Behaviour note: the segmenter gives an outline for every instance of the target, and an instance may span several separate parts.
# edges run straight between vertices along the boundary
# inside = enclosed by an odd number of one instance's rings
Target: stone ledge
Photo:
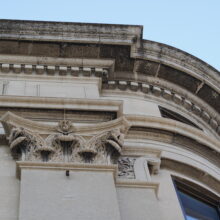
[[[202,131],[195,128],[191,126],[184,124],[180,122],[164,118],[152,117],[133,115],[125,115],[126,118],[132,126],[137,127],[143,127],[155,129],[161,129],[167,131],[169,131],[175,134],[179,134],[183,136],[191,138],[197,142],[207,146],[211,149],[217,152],[220,152],[220,142],[216,138],[209,136]]]
[[[117,179],[116,182],[116,187],[131,188],[140,188],[153,189],[155,191],[156,195],[158,194],[159,186],[161,184],[157,183],[144,181],[132,180],[123,180]]]
[[[219,76],[220,72],[214,68],[203,61],[199,59],[194,56],[187,53],[186,52],[171,46],[164,44],[152,41],[147,40],[143,40],[143,48],[138,48],[134,51],[133,52],[131,56],[135,58],[139,58],[147,60],[156,61],[154,62],[162,63],[180,70],[187,73],[192,76],[205,82],[219,92],[219,88],[218,83],[220,82],[219,80]]]
[[[27,56],[7,55],[0,55],[0,68],[1,72],[9,74],[14,73],[17,75],[22,74],[33,75],[31,74],[42,75],[59,75],[66,76],[64,75],[81,76],[95,76],[100,77],[104,76],[107,77],[108,73],[114,71],[115,63],[114,59],[100,59],[78,58],[64,58],[42,57]]]
[[[22,40],[43,41],[50,41],[84,43],[96,43],[119,44],[125,44],[130,45],[137,39],[141,38],[143,30],[143,27],[139,25],[122,25],[106,24],[84,23],[62,22],[35,21],[13,20],[8,20],[0,19],[0,26],[1,32],[0,39],[18,39]]]
[[[148,94],[173,102],[178,105],[180,105],[186,109],[186,110],[191,112],[201,119],[213,129],[213,131],[219,134],[220,120],[219,116],[214,112],[209,110],[206,104],[195,103],[191,98],[193,97],[182,93],[182,94],[175,92],[178,90],[171,87],[170,89],[162,86],[158,86],[153,83],[146,84],[146,82],[121,81],[119,80],[111,80],[104,84],[103,85],[103,89],[110,90],[127,91],[136,92],[140,92],[144,94]],[[133,88],[134,86],[135,84],[135,89]]]
[[[32,108],[44,108],[53,109],[55,108],[60,109],[82,110],[95,111],[109,111],[116,112],[119,117],[120,115],[121,117],[123,105],[122,107],[122,101],[111,100],[85,99],[60,98],[56,98],[32,97],[10,96],[0,96],[0,102],[2,107],[11,107]]]
[[[16,164],[16,170],[17,176],[20,180],[21,170],[22,169],[39,169],[44,170],[42,169],[53,170],[64,170],[75,171],[94,172],[112,172],[115,180],[117,173],[117,165],[115,165],[89,164],[81,163],[83,164],[75,163],[61,163],[41,162],[37,162],[21,161],[17,161]]]

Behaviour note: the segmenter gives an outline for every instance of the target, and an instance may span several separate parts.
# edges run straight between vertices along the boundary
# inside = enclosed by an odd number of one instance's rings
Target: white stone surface
[[[183,215],[181,207],[176,193],[172,180],[171,176],[169,172],[170,171],[163,170],[162,169],[158,175],[151,176],[153,177],[152,181],[156,182],[156,181],[160,182],[160,184],[158,196],[158,210],[160,210],[164,220],[183,220],[185,219]]]
[[[118,187],[117,189],[119,205],[120,209],[121,217],[122,220],[158,220],[163,219],[169,220],[167,219],[162,217],[160,213],[158,201],[155,194],[154,190],[150,189],[142,188],[126,188]]]
[[[195,84],[197,91],[206,85],[218,92],[220,83],[219,72],[194,57],[174,48],[151,41],[142,41],[143,27],[137,26],[82,24],[75,24],[35,22],[1,21],[5,31],[1,35],[6,39],[16,40],[21,39],[30,40],[27,55],[12,55],[0,54],[1,63],[0,68],[0,106],[13,108],[17,107],[26,108],[65,108],[79,110],[104,111],[117,111],[117,116],[127,116],[134,127],[143,127],[157,129],[161,129],[161,133],[140,132],[132,136],[134,142],[130,139],[126,139],[127,149],[131,156],[145,156],[149,149],[162,151],[161,157],[182,163],[192,168],[192,174],[189,170],[188,180],[193,181],[193,169],[201,170],[203,181],[209,175],[219,180],[219,170],[209,154],[196,149],[197,154],[190,152],[190,142],[187,150],[180,143],[175,142],[175,138],[179,136],[190,138],[207,147],[211,156],[214,151],[219,152],[219,138],[215,133],[220,119],[216,111],[200,98],[174,83],[170,83],[164,79],[158,77],[161,64],[167,65],[200,81],[199,85]],[[18,212],[20,212],[20,220],[68,220],[72,219],[83,220],[94,219],[99,220],[180,220],[184,219],[172,180],[170,171],[160,170],[159,174],[150,176],[152,181],[160,184],[158,199],[154,191],[139,184],[119,186],[116,191],[113,177],[111,172],[100,172],[70,171],[70,177],[65,177],[65,170],[23,170],[21,180],[21,201],[19,210],[20,181],[15,176],[15,162],[11,157],[9,146],[0,145],[0,220],[18,220]],[[50,51],[53,57],[47,57],[46,53],[36,57],[28,56],[34,52],[42,52],[41,48],[34,49],[35,39],[39,42],[46,40],[63,42],[62,46],[67,42],[92,44],[96,43],[124,45],[130,45],[130,59],[150,60],[159,64],[155,76],[142,76],[147,82],[140,87],[140,82],[130,82],[129,76],[118,78],[120,81],[116,83],[114,77],[108,83],[108,88],[115,91],[102,91],[103,98],[98,96],[101,89],[101,79],[97,77],[79,77],[79,72],[83,68],[84,73],[80,76],[89,76],[92,67],[102,75],[104,68],[110,70],[111,76],[116,76],[114,65],[118,63],[113,57],[108,59],[74,58],[65,58],[57,57],[55,48]],[[189,119],[205,128],[203,133],[190,127],[171,120],[162,118],[156,102],[171,110],[182,112],[183,116]],[[134,166],[136,180],[150,180],[146,173],[146,164],[140,163],[138,167]],[[214,185],[211,178],[207,185],[210,191]],[[114,55],[111,47],[105,51]],[[21,42],[18,50],[25,51],[23,47]],[[49,34],[52,29],[57,30],[57,33]],[[119,100],[118,104],[112,104],[112,100]],[[172,132],[173,136],[167,135],[165,131]],[[134,77],[139,81],[139,73]],[[4,132],[0,124],[0,134]],[[202,180],[196,180],[201,186]],[[216,98],[217,93],[211,95]],[[72,72],[66,70],[70,67]],[[47,42],[43,46],[48,47]],[[204,118],[202,122],[199,117]],[[87,50],[82,53],[86,54]]]
[[[115,94],[113,95],[110,93],[105,92],[105,94],[103,97],[103,99],[118,100],[123,101],[123,114],[130,115],[128,114],[135,115],[150,116],[161,117],[161,113],[160,112],[157,104],[156,103],[141,99],[125,97],[116,95]]]
[[[148,163],[147,159],[143,157],[139,157],[141,158],[136,159],[134,165],[134,170],[135,176],[137,180],[147,181],[151,181],[151,178],[149,170]]]
[[[143,100],[137,99],[128,98],[124,99],[124,106],[123,111],[124,109],[124,114],[133,114],[142,115],[153,116],[160,117],[161,115],[157,104]]]
[[[18,216],[19,198],[19,193],[20,183],[18,179],[16,179],[15,174],[16,169],[15,166],[15,162],[11,157],[10,151],[8,146],[0,145],[0,219],[3,220],[17,220]]]
[[[90,84],[89,80],[83,82],[84,81],[76,80],[76,82],[73,78],[70,82],[63,81],[61,79],[59,83],[58,79],[57,81],[41,80],[40,81],[36,80],[16,80],[8,79],[8,84],[6,90],[6,95],[25,96],[30,96],[51,97],[55,97],[60,98],[58,97],[69,98],[84,98],[95,99],[99,97],[99,86],[98,79],[95,83],[93,78]],[[3,89],[1,89],[1,84],[0,86],[0,93],[1,93]]]
[[[79,220],[90,220],[94,219],[99,220],[120,220],[120,216],[119,211],[115,186],[112,173],[106,172],[86,172],[88,171],[78,172],[70,171],[70,176],[66,177],[65,170],[22,170],[21,179],[20,210],[20,215],[19,220],[61,220],[59,219],[68,220],[76,219]]]

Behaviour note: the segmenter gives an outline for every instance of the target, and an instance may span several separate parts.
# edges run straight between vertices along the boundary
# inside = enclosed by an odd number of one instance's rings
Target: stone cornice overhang
[[[40,97],[32,97],[10,96],[0,96],[0,99],[1,107],[8,108],[19,108],[40,109],[59,109],[87,111],[94,111],[101,112],[99,111],[110,112],[115,112],[117,115],[117,117],[123,116],[122,115],[123,108],[122,101],[113,100],[109,101],[110,100],[94,99],[84,99],[62,98],[56,98],[48,97],[50,98]]]
[[[139,25],[125,25],[105,24],[83,23],[61,22],[35,21],[11,20],[0,19],[0,39],[38,41],[85,43],[96,44],[107,44],[130,45],[132,46],[131,57],[137,59],[137,58],[155,61],[156,62],[165,64],[185,72],[206,83],[219,92],[220,74],[218,71],[203,61],[183,51],[165,44],[142,39],[143,30],[143,26]]]
[[[10,20],[0,19],[0,31],[1,29],[0,39],[20,40],[37,41],[69,42],[80,43],[110,44],[116,44],[131,45],[135,41],[142,36],[143,28],[141,25],[124,25],[106,24],[84,23],[60,22],[36,21]]]
[[[206,63],[199,59],[185,52],[173,47],[163,44],[151,41],[142,40],[142,48],[136,48],[131,55],[133,58],[145,60],[152,61],[156,64],[157,63],[156,69],[150,73],[147,74],[158,79],[163,79],[182,87],[190,92],[197,97],[202,99],[212,107],[219,113],[220,111],[220,86],[220,72]],[[144,62],[140,65],[145,65],[148,63]]]
[[[10,40],[18,42],[23,41],[33,43],[43,42],[46,44],[55,43],[54,44],[70,43],[74,48],[74,44],[81,44],[85,55],[88,48],[90,58],[104,59],[109,58],[117,60],[115,69],[109,77],[109,80],[124,80],[150,83],[147,77],[153,78],[158,82],[158,86],[164,80],[174,85],[168,88],[172,91],[176,92],[176,87],[189,92],[196,98],[201,99],[208,104],[206,112],[213,112],[210,121],[214,121],[217,125],[216,132],[220,130],[219,122],[220,102],[220,89],[219,85],[220,81],[220,73],[209,65],[197,58],[187,53],[167,45],[155,42],[143,40],[142,36],[143,26],[133,25],[90,24],[82,23],[52,22],[31,21],[5,20],[0,20],[0,40]],[[56,47],[56,51],[62,58],[63,54],[62,51],[65,50],[65,45]],[[90,52],[94,49],[87,46],[92,44],[97,50],[95,54]],[[33,55],[40,56],[35,52],[37,54],[24,54],[24,51],[19,51],[18,54],[27,55]],[[73,55],[64,53],[67,57]],[[162,84],[161,89],[167,89]],[[29,47],[25,43],[24,48]],[[102,45],[101,52],[99,46]],[[50,54],[52,57],[57,55]],[[4,54],[4,50],[0,53]]]
[[[205,62],[198,58],[186,52],[174,47],[164,44],[157,42],[146,40],[142,40],[142,47],[137,49],[132,53],[132,57],[144,59],[149,60],[156,62],[160,64],[164,64],[189,74],[190,75],[212,87],[217,91],[220,92],[220,86],[219,88],[220,80],[220,72]]]

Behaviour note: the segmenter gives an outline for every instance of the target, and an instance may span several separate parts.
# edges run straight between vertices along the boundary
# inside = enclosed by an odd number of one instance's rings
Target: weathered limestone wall
[[[147,220],[145,219],[154,220],[164,219],[166,218],[162,218],[159,207],[158,199],[156,197],[155,191],[151,189],[141,188],[133,188],[119,187],[121,188],[117,188],[117,191],[119,204],[121,216],[121,220]]]
[[[78,79],[80,78],[71,79],[73,78],[65,79],[65,80],[60,77],[54,77],[54,79],[50,78],[36,77],[37,79],[26,79],[21,77],[17,80],[8,78],[0,79],[0,83],[4,84],[0,90],[0,95],[21,96],[31,96],[44,97],[48,97],[79,98],[94,98],[94,99],[99,97],[99,79],[95,78],[91,79],[91,78],[85,79],[87,78]]]
[[[219,177],[220,91],[220,83],[219,72],[200,60],[184,52],[166,45],[142,39],[143,27],[139,26],[48,22],[0,20],[0,115],[12,110],[15,114],[18,108],[22,117],[52,125],[63,119],[65,110],[75,111],[75,116],[69,113],[66,118],[74,123],[73,127],[84,125],[94,125],[94,130],[89,127],[81,131],[85,134],[91,130],[90,137],[95,137],[96,129],[100,129],[100,135],[107,127],[98,124],[104,121],[108,123],[124,115],[132,126],[128,133],[114,136],[118,141],[114,142],[122,157],[129,157],[122,163],[121,176],[117,176],[113,170],[109,171],[105,163],[105,170],[85,170],[83,166],[89,165],[83,161],[81,169],[70,170],[70,176],[66,176],[66,165],[62,168],[64,152],[60,145],[58,155],[62,155],[59,165],[54,168],[52,163],[39,161],[41,168],[33,168],[33,160],[26,161],[32,168],[22,168],[20,179],[16,178],[16,161],[12,159],[9,146],[0,138],[0,220],[94,220],[184,220],[182,212],[172,180],[171,174],[172,170],[193,182],[195,178],[197,183],[213,192],[219,202]],[[161,117],[158,105],[176,112],[201,127],[202,131],[179,122]],[[24,126],[24,121],[20,124],[15,120],[14,126],[20,130],[20,135],[14,135],[16,141],[10,143],[12,148],[26,140],[41,151],[52,150],[48,145],[40,145],[28,135],[23,137],[21,131]],[[48,134],[59,131],[60,143],[65,141],[67,134],[74,134],[74,129],[67,133],[64,125],[64,130],[53,127]],[[30,123],[27,130],[33,130],[34,134],[41,129],[38,125]],[[82,141],[81,155],[93,152],[85,148],[87,141]],[[0,134],[7,134],[7,130],[0,125]],[[107,156],[107,143],[104,151],[95,152]],[[12,129],[11,121],[6,119],[8,130]],[[142,163],[137,167],[138,157]],[[93,112],[103,113],[101,117]],[[71,166],[77,166],[74,159]],[[100,145],[100,140],[92,146]],[[81,115],[81,111],[88,112]],[[159,188],[158,194],[154,192]],[[47,133],[41,133],[43,137]],[[30,110],[27,115],[26,109]],[[113,141],[109,138],[108,143]],[[92,165],[101,166],[97,163]]]
[[[9,147],[5,144],[1,143],[1,139],[0,141],[0,219],[3,220],[17,220],[18,215],[19,197],[20,186],[20,182],[16,177],[15,172],[16,174],[16,165],[14,160],[12,159]]]
[[[176,220],[183,220],[185,219],[177,196],[173,182],[170,175],[169,171],[163,170],[161,170],[159,174],[154,176],[153,177],[153,181],[157,181],[160,182],[160,186],[158,194],[158,209],[160,210],[162,217],[162,219]]]
[[[126,96],[120,96],[113,94],[106,94],[103,96],[99,98],[106,99],[115,100],[119,100],[123,101],[123,112],[121,112],[125,115],[135,115],[150,116],[161,117],[161,112],[160,114],[159,108],[157,103],[142,99],[139,99]]]
[[[93,219],[100,220],[120,220],[120,216],[117,198],[113,176],[111,172],[70,171],[70,176],[66,176],[66,170],[32,170],[26,169],[21,171],[21,186],[19,220],[58,220],[62,219],[69,220],[75,219],[80,220],[89,220]]]

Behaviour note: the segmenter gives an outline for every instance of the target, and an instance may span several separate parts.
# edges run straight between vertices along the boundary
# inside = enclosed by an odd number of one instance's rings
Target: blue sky
[[[220,71],[220,0],[77,0],[26,0],[0,0],[1,6],[0,18],[5,19],[43,20],[54,21],[86,22],[97,23],[135,24],[144,25],[144,38],[150,40],[156,41],[171,45],[187,52],[205,61]]]

